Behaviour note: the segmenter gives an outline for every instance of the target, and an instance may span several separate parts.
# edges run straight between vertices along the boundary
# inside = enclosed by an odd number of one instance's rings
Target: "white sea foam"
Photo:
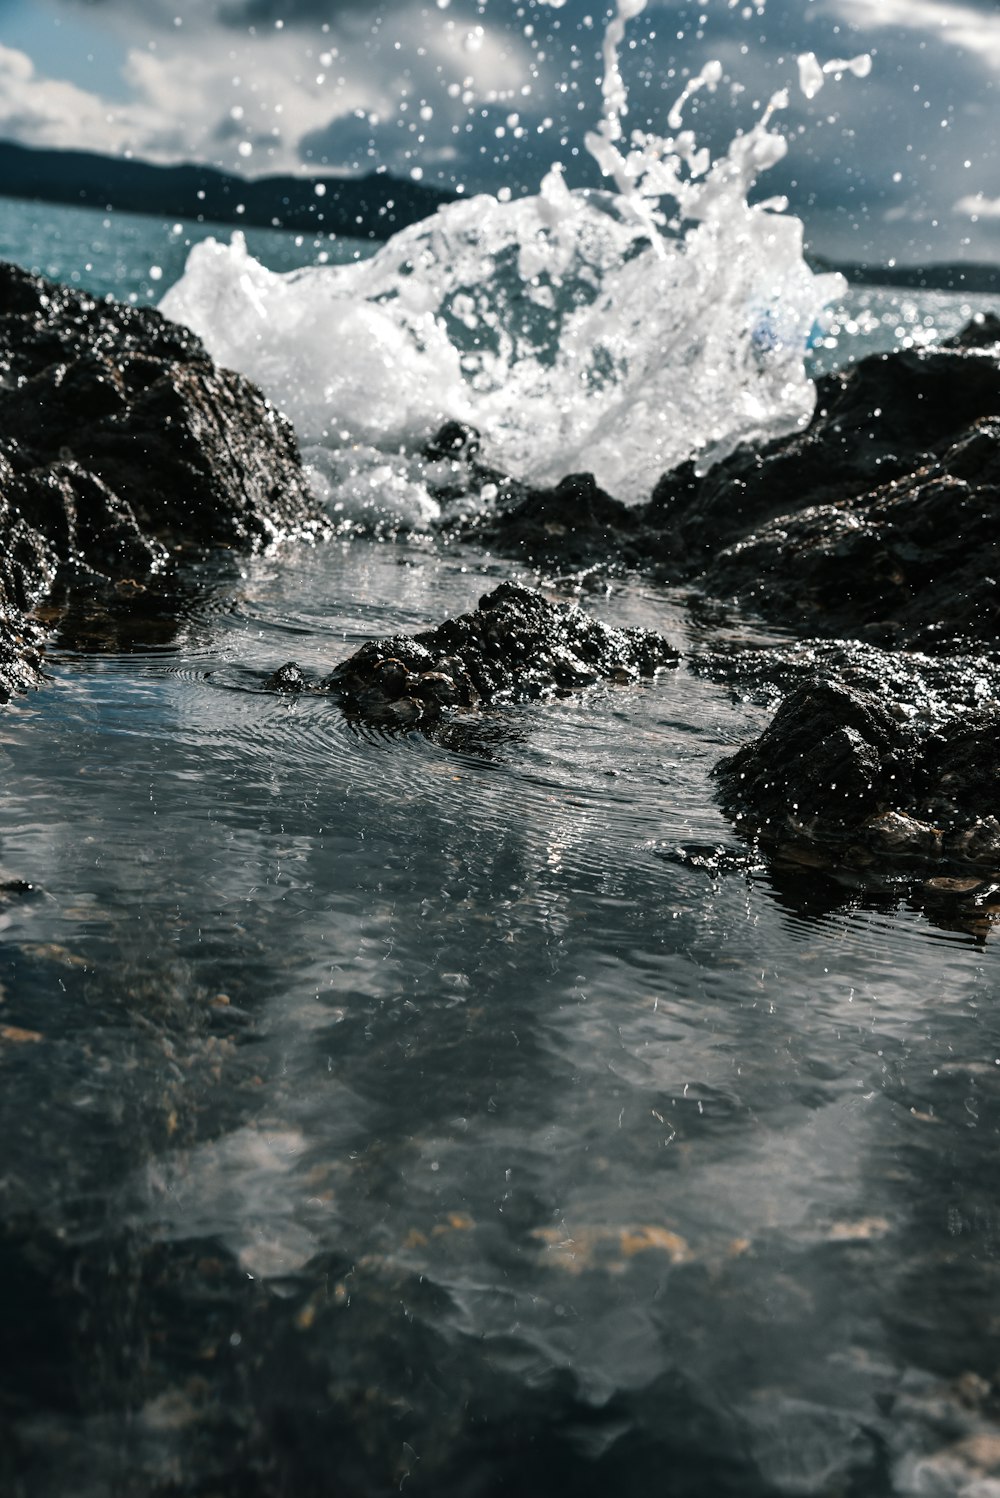
[[[617,61],[627,22],[643,10],[646,0],[620,0],[605,41],[604,115],[586,142],[613,188],[604,194],[569,192],[557,164],[548,173],[537,196],[505,203],[487,195],[456,202],[398,234],[370,260],[277,275],[252,260],[239,233],[228,246],[210,240],[193,248],[184,277],[163,299],[163,311],[199,332],[217,360],[254,377],[292,420],[304,445],[314,486],[325,502],[350,514],[376,509],[419,523],[435,513],[414,454],[443,419],[459,418],[479,427],[488,459],[518,476],[550,482],[569,472],[591,470],[609,491],[630,502],[646,497],[661,472],[690,456],[707,465],[746,438],[767,438],[806,423],[815,398],[803,361],[810,330],[842,288],[839,277],[812,274],[802,257],[802,226],[777,199],[751,206],[747,195],[759,175],[784,157],[788,144],[771,125],[788,94],[775,94],[758,122],[715,160],[684,125],[684,108],[695,91],[719,86],[723,69],[713,60],[690,79],[668,116],[669,136],[625,131],[627,96]],[[856,61],[803,68],[804,86],[831,71],[862,71]]]

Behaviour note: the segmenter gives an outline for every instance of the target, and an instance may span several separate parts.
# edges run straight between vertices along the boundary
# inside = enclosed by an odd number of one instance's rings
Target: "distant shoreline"
[[[383,241],[457,197],[454,193],[378,172],[359,177],[285,175],[246,179],[211,167],[192,164],[167,166],[87,152],[34,148],[0,140],[0,197],[240,226]],[[851,284],[1000,295],[1000,266],[974,262],[951,262],[913,266],[834,261],[819,255],[806,256],[815,271],[839,271]]]
[[[242,226],[344,236],[385,241],[400,229],[433,213],[438,206],[454,200],[455,194],[381,173],[349,178],[330,176],[241,178],[210,167],[188,164],[166,166],[86,152],[38,149],[0,141],[0,195],[18,199]]]
[[[947,262],[918,266],[872,264],[868,262],[835,262],[819,256],[806,255],[813,270],[839,272],[852,285],[873,285],[918,290],[945,290],[980,295],[1000,292],[1000,266],[977,262]]]

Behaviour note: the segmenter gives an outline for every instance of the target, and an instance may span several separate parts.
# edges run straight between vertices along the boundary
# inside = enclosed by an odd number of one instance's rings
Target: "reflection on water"
[[[322,672],[368,636],[416,629],[468,608],[484,589],[483,569],[462,554],[354,542],[256,561],[194,594],[153,641],[110,635],[99,652],[67,625],[55,684],[4,716],[2,734],[0,1023],[4,1116],[0,1251],[15,1350],[0,1374],[0,1489],[17,1495],[324,1494],[555,1492],[646,1494],[958,1493],[999,1474],[996,1151],[1000,1073],[995,951],[889,898],[832,892],[803,871],[767,869],[739,844],[711,799],[710,765],[768,714],[682,668],[645,683],[484,717],[478,738],[453,742],[358,731],[328,698],[264,693],[266,675],[289,658]],[[670,594],[633,580],[591,607],[609,622],[662,628],[683,647],[688,624]]]

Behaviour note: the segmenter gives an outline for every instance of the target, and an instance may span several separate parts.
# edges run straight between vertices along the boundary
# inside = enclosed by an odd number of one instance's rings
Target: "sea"
[[[557,177],[533,204],[459,205],[463,217],[415,227],[388,246],[250,230],[0,201],[0,256],[72,285],[186,315],[221,358],[245,366],[295,418],[317,491],[350,524],[336,540],[190,565],[174,595],[95,611],[82,603],[56,623],[44,684],[0,716],[0,1306],[0,1490],[14,1498],[379,1498],[400,1492],[435,1498],[880,1495],[993,1498],[1000,1492],[1000,1219],[996,1173],[1000,1110],[1000,965],[988,924],[949,925],[890,885],[874,893],[807,869],[777,870],[741,844],[714,799],[711,766],[770,721],[775,697],[712,680],[698,661],[716,647],[780,645],[787,638],[749,615],[692,610],[687,592],[642,577],[539,579],[511,561],[435,536],[412,445],[442,415],[476,418],[495,454],[528,475],[591,465],[632,495],[675,453],[657,422],[647,336],[697,350],[681,367],[703,413],[713,379],[720,397],[689,449],[706,460],[746,433],[796,424],[818,373],[874,351],[936,342],[988,304],[964,295],[815,282],[782,238],[790,285],[751,283],[775,248],[765,214],[739,233],[764,235],[746,276],[721,252],[694,265],[642,258],[636,217],[564,197]],[[493,712],[449,742],[349,721],[329,697],[273,695],[263,683],[286,660],[322,674],[372,636],[416,631],[466,610],[505,577],[518,577],[611,623],[660,629],[684,652],[681,667],[651,680]],[[666,302],[661,276],[684,288],[685,321]],[[541,222],[549,260],[527,263]]]

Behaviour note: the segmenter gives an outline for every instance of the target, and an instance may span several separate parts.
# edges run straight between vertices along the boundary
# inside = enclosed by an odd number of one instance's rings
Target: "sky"
[[[612,0],[127,0],[0,0],[0,137],[31,145],[89,149],[165,162],[202,161],[250,176],[282,172],[354,173],[382,169],[463,191],[533,192],[552,161],[561,161],[571,185],[598,185],[601,177],[582,140],[600,117],[601,46]],[[691,98],[684,120],[715,152],[752,123],[775,90],[788,86],[791,103],[778,117],[790,153],[761,183],[761,195],[786,194],[812,249],[834,257],[915,264],[960,259],[1000,262],[1000,0],[652,0],[627,25],[622,70],[630,95],[626,127],[667,131],[666,117],[685,80],[714,58],[723,65],[721,85]],[[871,54],[870,76],[831,76],[811,100],[800,89],[797,58],[808,51],[822,62]]]

